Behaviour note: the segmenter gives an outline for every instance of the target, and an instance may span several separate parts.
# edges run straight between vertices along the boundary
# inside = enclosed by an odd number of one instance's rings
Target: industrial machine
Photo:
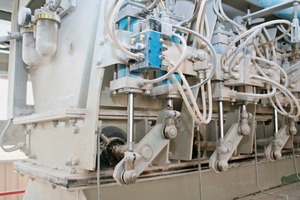
[[[77,200],[108,199],[196,199],[223,200],[236,198],[281,185],[281,177],[293,175],[299,179],[297,168],[300,139],[297,135],[299,128],[300,100],[300,49],[299,0],[274,0],[270,1],[250,0],[112,0],[69,0],[25,1],[14,0],[11,34],[0,38],[0,42],[10,41],[9,90],[9,119],[4,122],[0,137],[1,147],[7,152],[22,149],[30,159],[15,163],[15,171],[31,178],[24,196],[25,200],[52,199]],[[29,79],[33,83],[34,107],[26,104],[26,84]],[[288,199],[287,195],[278,195],[283,199]]]

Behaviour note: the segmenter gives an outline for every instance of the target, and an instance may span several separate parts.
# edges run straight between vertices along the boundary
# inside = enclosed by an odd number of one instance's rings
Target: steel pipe
[[[221,101],[219,101],[219,130],[220,138],[223,139],[224,137],[224,132],[223,117],[223,102]]]
[[[127,120],[127,137],[128,147],[128,151],[133,151],[133,138],[134,114],[134,97],[133,93],[129,93],[128,96]]]
[[[0,196],[6,196],[15,195],[24,194],[25,192],[25,190],[15,190],[17,191],[12,191],[0,192]]]

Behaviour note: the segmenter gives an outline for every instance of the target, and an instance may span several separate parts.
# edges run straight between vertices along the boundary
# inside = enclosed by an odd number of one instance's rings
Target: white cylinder
[[[40,56],[37,52],[35,45],[34,35],[32,31],[27,31],[22,33],[22,55],[23,62],[29,66],[33,66],[37,65],[40,61]]]
[[[57,42],[58,26],[58,22],[48,19],[40,19],[37,21],[36,34],[36,47],[38,54],[42,56],[47,57],[54,55],[56,51],[57,47]]]

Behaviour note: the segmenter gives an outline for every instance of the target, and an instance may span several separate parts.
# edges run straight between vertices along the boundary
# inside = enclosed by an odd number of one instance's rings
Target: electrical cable
[[[201,160],[201,145],[200,134],[199,125],[197,128],[197,152],[198,168],[198,176],[199,192],[199,198],[200,196],[199,200],[202,200],[203,198],[202,181],[202,177]]]
[[[99,132],[98,131],[97,142],[97,196],[98,200],[101,200],[101,196],[100,183],[100,159],[102,152],[102,151],[100,147],[100,142],[101,134],[103,133]]]
[[[199,43],[201,42],[200,39],[208,46],[212,55],[212,68],[211,72],[207,78],[203,81],[193,86],[190,87],[192,88],[201,87],[201,85],[203,85],[207,83],[212,78],[216,71],[218,63],[217,56],[216,52],[214,48],[211,44],[205,37],[194,31],[187,28],[175,25],[172,26],[177,29],[182,31],[187,32],[196,36],[197,40]]]
[[[287,98],[291,98],[295,104],[297,109],[297,114],[293,115],[289,115],[287,116],[291,118],[295,118],[299,117],[300,113],[300,107],[299,102],[295,96],[288,90],[283,86],[272,80],[267,78],[255,75],[252,75],[252,78],[260,80],[264,82],[266,82],[276,87],[280,90],[281,90],[281,91]]]
[[[118,48],[127,56],[131,58],[136,60],[140,60],[143,59],[144,55],[139,53],[132,53],[131,51],[127,50],[123,44],[121,44],[116,35],[116,22],[117,14],[119,11],[125,0],[118,0],[118,1],[114,9],[113,8],[112,17],[113,15],[112,26],[111,35],[112,39]]]
[[[185,94],[184,90],[174,75],[171,77],[175,83],[183,99],[190,114],[196,123],[200,125],[204,124],[208,124],[210,122],[212,115],[212,98],[210,94],[211,93],[211,89],[210,82],[208,82],[210,91],[208,91],[209,95],[209,114],[206,120],[202,115],[198,106],[195,98],[183,74],[179,71],[177,71],[181,78],[189,96],[191,101],[194,108],[194,111],[193,108],[191,106],[186,94]],[[167,62],[169,62],[171,65],[172,66],[174,65],[171,60],[170,60],[167,58],[165,58]],[[196,117],[195,113],[196,111],[197,115]]]
[[[219,5],[219,9],[221,13],[221,14],[225,20],[237,27],[239,30],[239,31],[243,32],[246,31],[246,28],[236,22],[228,17],[225,13],[223,9],[222,2],[222,0],[218,0]]]
[[[256,186],[259,191],[263,194],[267,195],[272,196],[286,200],[290,199],[289,198],[288,195],[280,194],[282,195],[277,195],[265,192],[261,187],[259,181],[259,176],[258,165],[258,161],[257,144],[257,134],[254,130],[253,132],[254,136],[254,145],[255,161],[255,170],[256,182]],[[256,108],[257,104],[255,102],[254,107],[253,116],[252,116],[255,120],[256,116]]]
[[[298,171],[296,161],[295,149],[294,144],[294,136],[292,136],[292,142],[293,140],[292,145],[292,149],[293,159],[293,163],[295,171],[296,176],[298,180],[299,181],[300,181],[300,177]]]
[[[276,24],[287,24],[289,27],[289,31],[290,29],[290,22],[287,20],[272,20],[274,21],[266,22],[264,23],[256,26],[244,32],[233,40],[227,47],[224,53],[222,54],[221,59],[221,66],[223,70],[225,67],[225,61],[229,59],[233,56],[235,52],[233,51],[228,55],[227,55],[230,49],[231,51],[232,49],[236,44],[236,43],[244,38],[248,35],[255,31],[255,30],[259,29]],[[276,37],[279,38],[280,36]],[[226,60],[225,58],[226,55]]]
[[[6,126],[5,126],[0,135],[0,146],[3,150],[5,152],[12,152],[18,150],[19,150],[25,147],[26,144],[24,142],[20,142],[14,146],[13,147],[5,148],[3,142],[4,144],[4,137],[6,133],[10,127],[13,121],[13,117],[12,119],[8,119]]]

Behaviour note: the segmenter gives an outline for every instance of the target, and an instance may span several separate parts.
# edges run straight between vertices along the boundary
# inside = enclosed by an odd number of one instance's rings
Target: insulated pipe
[[[245,0],[248,2],[252,4],[262,8],[266,8],[271,7],[284,2],[288,2],[290,0]],[[292,8],[288,8],[274,13],[278,16],[282,18],[292,20],[294,17],[294,9]],[[297,17],[300,18],[300,13],[299,14],[298,12]]]
[[[223,102],[221,101],[219,101],[219,124],[220,138],[223,139],[224,137],[224,132],[223,117]]]
[[[133,151],[133,134],[134,116],[134,98],[133,93],[129,93],[128,96],[127,120],[127,137],[128,147],[128,151]]]

